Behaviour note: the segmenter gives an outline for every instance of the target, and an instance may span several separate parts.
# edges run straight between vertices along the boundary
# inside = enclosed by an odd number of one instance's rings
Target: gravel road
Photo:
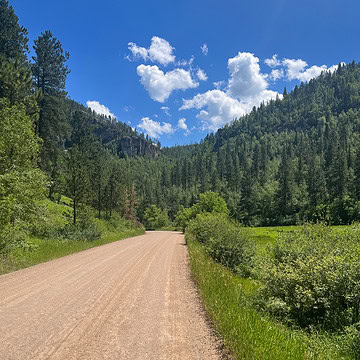
[[[187,252],[183,235],[175,232],[149,232],[144,235],[95,248],[16,272],[0,276],[0,356],[1,360],[52,359],[68,360],[73,359],[95,360],[108,359],[186,359],[220,359],[216,340],[208,327],[189,274]]]

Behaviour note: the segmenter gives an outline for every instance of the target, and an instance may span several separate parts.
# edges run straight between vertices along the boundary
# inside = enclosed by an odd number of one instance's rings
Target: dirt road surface
[[[73,359],[95,360],[108,359],[186,359],[219,359],[216,342],[207,325],[189,274],[187,252],[183,236],[175,232],[151,232],[144,235],[95,248],[23,270],[0,276],[0,356],[1,360],[52,359],[68,360]]]

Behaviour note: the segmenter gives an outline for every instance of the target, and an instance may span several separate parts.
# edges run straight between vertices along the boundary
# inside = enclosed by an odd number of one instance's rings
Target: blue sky
[[[100,112],[111,112],[116,118],[161,141],[162,146],[181,145],[200,141],[207,133],[213,131],[250,110],[255,105],[281,94],[285,85],[289,91],[297,84],[317,76],[322,70],[333,71],[335,65],[342,62],[360,61],[359,26],[360,1],[311,0],[233,1],[226,0],[188,1],[118,1],[114,0],[88,1],[9,0],[21,22],[29,30],[30,46],[40,33],[48,29],[62,42],[64,50],[71,52],[68,65],[71,70],[67,83],[67,90],[71,98]]]

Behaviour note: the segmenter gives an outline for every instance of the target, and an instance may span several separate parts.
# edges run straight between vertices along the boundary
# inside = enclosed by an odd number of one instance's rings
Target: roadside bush
[[[185,236],[190,236],[204,245],[208,254],[216,261],[245,277],[249,276],[253,264],[252,261],[254,253],[254,248],[253,243],[249,241],[244,231],[229,220],[225,214],[198,214],[196,218],[190,222]]]
[[[94,241],[100,238],[101,236],[101,231],[96,224],[97,223],[92,222],[87,224],[87,226],[83,226],[80,224],[69,224],[64,227],[59,233],[60,237],[65,239],[68,240],[77,240],[90,241],[88,242]]]
[[[175,222],[177,226],[181,227],[184,233],[191,220],[195,219],[199,214],[217,214],[221,215],[228,216],[229,212],[225,201],[219,194],[209,191],[204,193],[200,194],[200,200],[190,208],[181,208],[178,212],[176,216]]]
[[[212,214],[206,213],[204,214],[198,214],[195,219],[191,220],[189,224],[187,229],[187,233],[192,235],[196,240],[203,244],[207,243],[213,239],[219,239],[226,230],[227,230],[229,221],[227,216],[219,214]]]
[[[0,232],[0,257],[5,257],[14,249],[21,248],[21,249],[30,251],[35,249],[36,247],[30,240],[27,232],[23,230],[22,226],[16,225],[14,226],[10,225],[9,226],[3,227]]]
[[[27,225],[27,227],[31,234],[36,236],[52,238],[57,236],[60,231],[72,220],[72,209],[68,206],[55,203],[48,199],[38,202],[38,207],[36,213],[36,221],[33,221]]]
[[[259,301],[269,312],[303,328],[310,328],[314,327],[329,330],[339,330],[360,321],[360,228],[357,226],[349,230],[341,229],[333,230],[323,224],[311,225],[306,224],[300,231],[282,233],[271,252],[271,256],[262,263],[261,275],[264,286],[260,294]]]

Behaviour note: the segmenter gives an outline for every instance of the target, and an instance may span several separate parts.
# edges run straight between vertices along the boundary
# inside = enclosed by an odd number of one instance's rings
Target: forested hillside
[[[154,203],[163,208],[167,208],[172,218],[181,206],[189,207],[204,192],[210,190],[220,193],[226,200],[232,216],[245,224],[254,225],[292,224],[304,220],[326,220],[334,224],[346,224],[360,219],[360,154],[359,141],[360,119],[360,65],[354,62],[348,65],[340,64],[334,73],[324,72],[317,78],[297,86],[289,93],[284,89],[283,99],[277,99],[253,109],[251,113],[234,121],[215,133],[207,136],[201,144],[164,149],[161,157],[155,160],[147,159],[130,159],[137,192],[141,199],[139,211]]]

